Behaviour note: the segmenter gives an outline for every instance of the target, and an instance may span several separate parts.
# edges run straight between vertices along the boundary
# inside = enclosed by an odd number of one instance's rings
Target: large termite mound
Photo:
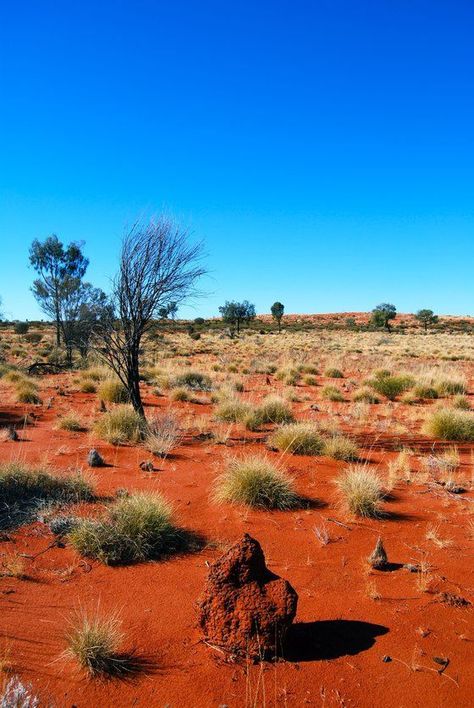
[[[227,652],[240,657],[262,658],[279,654],[286,633],[296,614],[298,596],[290,583],[271,572],[267,567],[262,549],[258,542],[246,533],[243,538],[235,544],[220,558],[211,567],[203,595],[199,601],[199,624],[207,642],[218,647]]]

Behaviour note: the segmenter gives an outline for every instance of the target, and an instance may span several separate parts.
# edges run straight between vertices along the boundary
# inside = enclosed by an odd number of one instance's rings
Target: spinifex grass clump
[[[352,400],[355,402],[363,402],[371,404],[377,404],[381,401],[379,398],[369,386],[362,386],[353,393]]]
[[[126,670],[127,660],[120,656],[119,651],[124,636],[120,630],[120,621],[115,613],[110,614],[106,617],[102,617],[98,613],[88,614],[81,611],[73,620],[66,637],[68,648],[64,655],[75,659],[91,676],[116,674]]]
[[[93,491],[91,483],[85,476],[78,472],[68,476],[57,476],[46,470],[17,462],[0,464],[0,528],[6,528],[28,522],[33,511],[44,502],[62,504],[91,500],[93,496]]]
[[[325,377],[332,378],[343,378],[344,376],[341,370],[337,368],[333,367],[328,367],[324,372]]]
[[[73,432],[78,432],[86,430],[86,426],[82,418],[74,411],[70,411],[58,418],[56,425],[57,429]]]
[[[217,480],[215,498],[218,503],[229,502],[259,508],[284,510],[293,508],[298,505],[299,498],[289,477],[265,458],[257,455],[250,455],[243,458],[234,458],[228,461],[225,471]]]
[[[98,397],[102,400],[107,402],[120,404],[129,402],[129,395],[127,389],[121,381],[117,379],[106,379],[100,384],[98,391]]]
[[[436,411],[428,417],[423,427],[424,433],[433,437],[445,440],[462,441],[474,441],[474,413],[467,411],[456,409],[441,409]]]
[[[213,387],[212,383],[212,379],[208,376],[199,372],[193,371],[189,371],[176,377],[174,381],[174,386],[179,387],[183,386],[194,391],[211,391]]]
[[[313,423],[294,423],[292,424],[284,425],[273,432],[268,441],[268,445],[271,449],[298,454],[307,455],[321,455],[324,445],[324,440],[317,428]]]
[[[250,414],[252,409],[249,404],[234,397],[230,397],[225,399],[217,406],[214,414],[217,419],[221,421],[230,423],[244,421],[246,417]]]
[[[331,385],[327,385],[323,387],[321,392],[322,396],[326,399],[335,402],[344,402],[344,397],[340,389],[335,386]]]
[[[142,439],[145,432],[146,425],[142,417],[134,411],[132,407],[126,405],[122,405],[102,415],[97,421],[94,427],[96,434],[101,438],[114,445],[118,445],[128,443],[137,443]]]
[[[381,515],[381,509],[380,505],[383,497],[383,489],[381,480],[378,475],[372,472],[362,465],[351,465],[340,477],[336,483],[340,490],[349,511],[357,516],[366,517],[377,517]]]
[[[109,565],[126,564],[155,559],[168,555],[183,548],[183,537],[179,530],[173,525],[171,505],[159,494],[138,493],[118,499],[110,508],[104,518],[97,520],[85,520],[71,531],[69,539],[74,548],[82,555],[99,560]]]
[[[293,422],[294,418],[290,404],[279,396],[273,395],[266,398],[246,417],[245,422],[246,427],[250,430],[256,430],[261,426],[267,424],[281,424]]]
[[[337,460],[348,461],[357,460],[359,453],[357,445],[349,438],[339,434],[337,435],[333,435],[325,439],[323,447],[322,454]]]
[[[37,404],[41,404],[41,400],[36,383],[32,379],[24,378],[20,378],[16,384],[16,397],[18,402],[22,403]]]

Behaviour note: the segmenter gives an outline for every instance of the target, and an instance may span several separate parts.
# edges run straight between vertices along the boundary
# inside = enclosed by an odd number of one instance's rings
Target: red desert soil
[[[441,590],[474,601],[474,567],[466,520],[465,501],[428,491],[425,486],[398,484],[386,506],[391,515],[383,520],[352,521],[340,508],[333,480],[344,464],[324,458],[286,456],[283,461],[296,480],[299,491],[317,501],[314,509],[285,512],[254,511],[213,503],[209,496],[222,458],[243,448],[237,441],[234,447],[212,445],[189,438],[153,473],[143,473],[137,465],[148,455],[136,447],[115,448],[94,438],[91,433],[72,433],[52,430],[58,412],[73,407],[87,418],[97,414],[97,396],[85,394],[55,395],[60,377],[50,377],[51,389],[43,390],[44,400],[54,395],[52,409],[38,408],[37,423],[21,431],[22,442],[0,442],[0,459],[47,463],[59,470],[85,464],[87,452],[94,444],[111,466],[94,471],[98,492],[109,496],[119,487],[161,492],[173,502],[180,525],[203,534],[211,543],[202,551],[161,562],[114,568],[83,560],[70,548],[53,548],[25,562],[28,579],[0,578],[1,628],[16,673],[41,696],[42,705],[85,706],[271,706],[467,706],[473,701],[474,631],[471,608],[456,608],[440,600]],[[222,654],[201,643],[196,624],[196,602],[204,586],[209,564],[247,531],[261,543],[269,568],[290,582],[299,594],[298,613],[288,643],[286,660],[249,667],[228,662]],[[143,659],[143,671],[125,680],[88,680],[74,663],[62,659],[65,631],[75,608],[97,608],[104,612],[120,610],[127,648]],[[392,564],[417,563],[428,552],[432,576],[427,593],[417,588],[416,575],[396,566],[391,572],[372,571],[369,592],[362,565],[381,533]],[[0,544],[2,553],[39,554],[53,539],[43,524],[36,523],[13,532]],[[440,548],[424,539],[428,524],[442,522],[442,536],[451,539],[450,548]],[[332,541],[323,547],[316,540],[313,528],[325,524]],[[382,453],[367,442],[362,456],[376,463]],[[212,406],[173,404],[181,410],[209,413]],[[146,395],[149,406],[168,406],[166,400]],[[469,451],[460,446],[462,462],[469,469]],[[31,408],[14,405],[9,412],[16,416]],[[450,659],[445,672],[435,658]],[[255,377],[255,386],[262,389],[265,377]],[[244,449],[263,449],[252,441]],[[470,557],[462,549],[470,547]]]

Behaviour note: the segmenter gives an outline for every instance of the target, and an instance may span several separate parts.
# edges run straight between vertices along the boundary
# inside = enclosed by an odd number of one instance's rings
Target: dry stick
[[[40,555],[53,548],[57,546],[57,539],[56,539],[51,543],[47,546],[47,547],[40,551],[35,554],[20,553],[19,556],[30,559],[35,559]]]
[[[327,521],[334,523],[350,531],[352,531],[352,527],[349,526],[337,520],[330,517],[325,517]]]

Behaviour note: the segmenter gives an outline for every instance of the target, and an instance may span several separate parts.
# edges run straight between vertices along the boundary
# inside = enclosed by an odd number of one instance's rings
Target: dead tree
[[[103,322],[99,323],[96,332],[96,343],[101,354],[127,389],[134,409],[144,418],[144,410],[139,387],[140,376],[139,359],[143,337],[150,328],[160,309],[172,303],[180,303],[197,293],[195,288],[196,282],[206,271],[202,266],[202,244],[191,244],[187,232],[167,217],[160,217],[147,223],[138,221],[125,236],[122,243],[119,271],[113,283],[110,314]]]

